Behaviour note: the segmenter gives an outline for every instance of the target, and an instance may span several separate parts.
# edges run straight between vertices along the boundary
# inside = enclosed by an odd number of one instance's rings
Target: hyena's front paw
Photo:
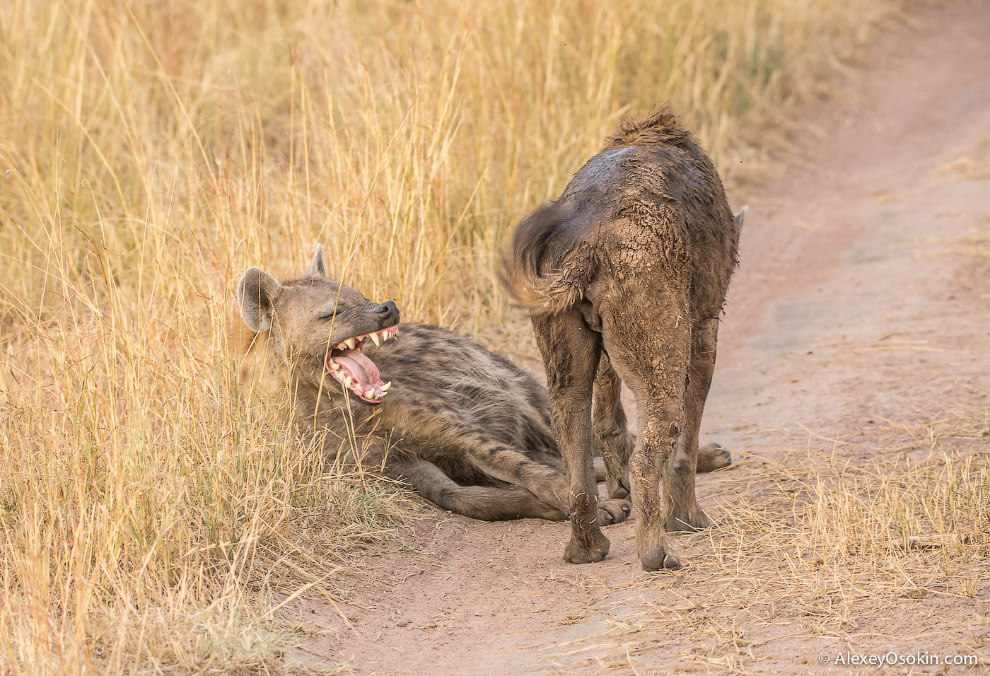
[[[696,469],[696,473],[704,473],[727,467],[731,464],[731,456],[728,450],[724,448],[718,443],[713,443],[699,448]]]
[[[616,476],[606,475],[606,486],[608,494],[612,499],[625,499],[629,497],[631,493],[631,485],[627,469],[621,476]]]
[[[604,500],[599,500],[597,504],[597,516],[599,525],[609,525],[623,522],[628,519],[632,511],[631,504],[628,500],[618,499],[608,499]]]

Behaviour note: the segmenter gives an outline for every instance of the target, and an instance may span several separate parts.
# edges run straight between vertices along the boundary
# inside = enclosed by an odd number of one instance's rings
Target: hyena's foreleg
[[[637,438],[628,428],[628,423],[621,401],[621,382],[607,354],[603,352],[594,387],[593,425],[602,463],[595,463],[596,480],[606,482],[609,494],[613,499],[629,496],[628,462]],[[717,334],[717,320],[709,320],[696,330],[692,355],[691,369],[686,404],[687,423],[683,436],[694,435],[684,440],[697,446],[700,419],[714,368],[714,347]],[[732,463],[729,451],[716,443],[697,448],[696,473],[706,473],[727,467]]]
[[[386,468],[390,475],[408,482],[420,495],[442,508],[472,518],[490,521],[523,518],[540,518],[550,520],[565,520],[567,516],[565,512],[541,500],[529,491],[521,487],[459,486],[434,464],[422,459],[391,461]]]

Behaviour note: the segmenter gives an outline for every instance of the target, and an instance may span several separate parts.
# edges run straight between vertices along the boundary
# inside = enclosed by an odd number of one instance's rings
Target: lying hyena
[[[550,427],[550,409],[545,389],[523,370],[475,343],[443,329],[424,324],[403,324],[401,340],[397,340],[399,313],[393,302],[371,303],[358,292],[326,277],[321,247],[301,279],[280,283],[259,268],[249,268],[237,287],[242,317],[252,331],[250,353],[270,356],[263,368],[271,391],[279,392],[292,382],[296,421],[304,432],[337,437],[343,444],[355,432],[362,440],[353,444],[370,454],[365,461],[406,482],[427,499],[445,509],[474,518],[492,520],[534,517],[562,521],[571,511],[568,488],[559,451]],[[596,524],[611,524],[627,519],[630,503],[616,489],[614,497],[597,503]],[[709,470],[726,464],[721,453],[704,458]],[[623,422],[621,441],[627,441]],[[245,370],[242,380],[254,375]]]
[[[270,351],[270,374],[280,384],[293,383],[296,421],[303,430],[347,439],[349,429],[362,436],[359,446],[371,453],[368,463],[383,464],[385,473],[408,482],[417,492],[444,509],[479,519],[492,520],[535,517],[562,521],[570,511],[566,478],[550,427],[549,406],[544,389],[532,377],[503,358],[466,339],[435,326],[404,323],[401,340],[397,340],[399,313],[394,302],[373,303],[351,288],[326,278],[321,247],[301,279],[280,283],[259,268],[250,268],[239,283],[238,292],[243,320],[254,333],[252,351]],[[600,524],[624,521],[630,510],[628,501],[613,499],[600,502],[594,519]]]
[[[606,555],[610,544],[600,531],[590,451],[596,437],[605,461],[610,487],[617,487],[628,462],[637,527],[637,550],[644,569],[679,568],[679,559],[670,551],[664,530],[701,529],[710,524],[695,497],[699,426],[714,367],[718,320],[736,261],[742,214],[734,218],[712,162],[668,110],[660,110],[643,121],[622,126],[599,153],[577,172],[558,200],[538,209],[518,226],[505,268],[509,291],[528,307],[547,373],[553,430],[562,450],[569,479],[572,531],[564,559],[577,563],[598,561]],[[619,396],[619,377],[636,394],[640,433],[631,456]],[[705,457],[725,453],[713,445],[702,450]],[[661,510],[660,483],[665,501]]]

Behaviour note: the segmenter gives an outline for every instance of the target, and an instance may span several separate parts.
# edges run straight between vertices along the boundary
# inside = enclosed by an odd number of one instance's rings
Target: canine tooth
[[[378,333],[370,333],[369,336],[376,347],[381,345],[381,341],[380,337]]]
[[[391,381],[389,381],[381,385],[379,389],[384,393],[388,392],[392,384]]]

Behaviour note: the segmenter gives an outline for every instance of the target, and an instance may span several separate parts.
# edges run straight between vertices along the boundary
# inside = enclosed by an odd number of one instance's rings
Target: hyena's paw
[[[589,534],[588,538],[580,539],[573,534],[565,549],[563,558],[567,562],[575,564],[593,563],[603,560],[608,553],[610,544],[608,539],[599,532]]]
[[[724,448],[718,443],[713,443],[699,448],[697,462],[697,473],[705,473],[730,466],[731,462],[731,456],[728,450]]]
[[[628,519],[631,513],[632,509],[631,503],[627,500],[621,499],[604,499],[597,502],[597,516],[599,525],[608,525],[620,523]]]
[[[679,559],[674,553],[664,534],[660,532],[648,534],[641,532],[637,533],[637,548],[642,567],[645,571],[656,571],[662,569],[676,570],[682,567]]]
[[[629,498],[631,491],[631,486],[628,471],[626,471],[620,476],[606,476],[606,486],[609,497],[613,499],[620,500]]]

